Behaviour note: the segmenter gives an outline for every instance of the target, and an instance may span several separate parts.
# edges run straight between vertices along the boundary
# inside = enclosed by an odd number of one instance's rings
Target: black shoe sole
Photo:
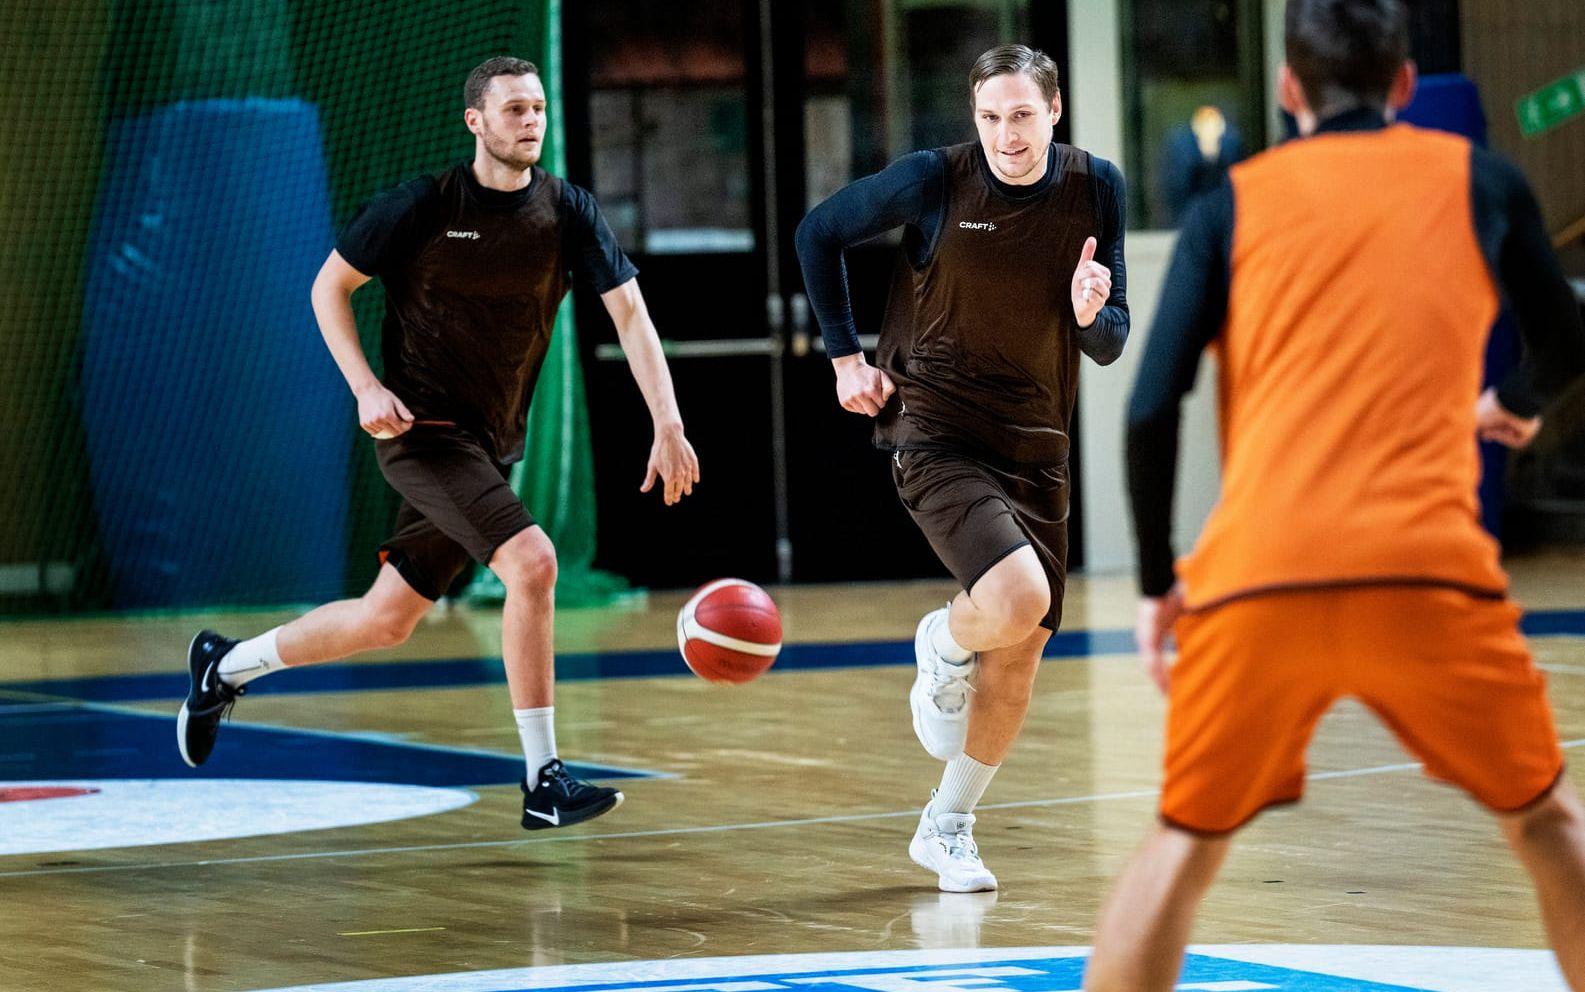
[[[611,811],[620,805],[624,799],[623,793],[617,792],[607,799],[577,810],[561,810],[558,822],[552,823],[530,815],[525,811],[522,821],[523,828],[527,830],[550,829],[569,826],[589,820]]]

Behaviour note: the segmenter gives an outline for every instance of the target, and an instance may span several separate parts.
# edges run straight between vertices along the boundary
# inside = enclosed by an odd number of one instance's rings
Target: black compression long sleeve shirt
[[[897,160],[884,170],[850,184],[813,209],[799,226],[795,240],[807,292],[831,359],[861,351],[851,308],[843,251],[897,227],[904,227],[904,246],[915,269],[922,268],[933,255],[944,217],[947,196],[945,160],[938,150],[914,152]],[[1130,329],[1124,256],[1125,198],[1123,179],[1113,163],[1093,157],[1101,232],[1095,258],[1112,271],[1112,290],[1107,304],[1089,327],[1078,330],[1080,348],[1098,362],[1106,365],[1120,355]],[[1050,185],[1055,175],[1055,150],[1053,146],[1044,178],[1028,186],[1015,186],[992,179],[1000,193],[1014,199],[1041,195]],[[1053,260],[1070,275],[1078,260]]]

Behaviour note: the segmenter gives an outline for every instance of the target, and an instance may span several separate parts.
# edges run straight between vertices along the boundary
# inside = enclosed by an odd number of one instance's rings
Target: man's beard
[[[1022,179],[1041,168],[1047,161],[1049,155],[1050,141],[1037,152],[1032,145],[1030,146],[1028,163],[1025,169],[1016,175],[1003,173],[1006,179],[1013,180]]]
[[[491,157],[507,167],[518,170],[525,170],[537,163],[540,156],[540,145],[535,145],[531,150],[520,146],[514,141],[502,138],[487,129],[484,142],[484,148]]]

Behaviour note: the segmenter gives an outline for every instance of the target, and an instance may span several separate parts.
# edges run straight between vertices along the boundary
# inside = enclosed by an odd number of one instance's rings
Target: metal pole
[[[786,308],[781,292],[780,265],[781,232],[779,223],[777,158],[774,41],[772,18],[772,0],[759,0],[759,33],[761,65],[761,104],[765,235],[764,254],[767,276],[766,319],[770,345],[769,363],[772,436],[771,441],[776,534],[775,545],[778,582],[786,583],[792,580],[792,543],[790,538],[786,428],[786,403],[784,383]]]

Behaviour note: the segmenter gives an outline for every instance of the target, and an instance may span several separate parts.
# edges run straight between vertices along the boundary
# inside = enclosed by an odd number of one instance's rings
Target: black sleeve
[[[1585,371],[1585,330],[1581,324],[1580,306],[1554,255],[1535,197],[1519,169],[1496,154],[1477,148],[1472,150],[1471,184],[1476,231],[1489,267],[1514,312],[1523,346],[1522,360],[1497,389],[1503,408],[1519,416],[1534,417]]]
[[[603,294],[637,277],[638,270],[621,249],[613,232],[601,213],[593,195],[579,186],[563,182],[564,236],[565,256],[575,279]]]
[[[1202,351],[1220,334],[1226,318],[1230,280],[1230,256],[1234,215],[1232,186],[1228,182],[1193,202],[1184,220],[1128,407],[1127,422],[1127,475],[1137,542],[1140,587],[1144,596],[1164,595],[1175,584],[1171,527],[1182,399],[1193,387]]]
[[[356,270],[371,277],[383,274],[393,263],[409,256],[413,249],[417,216],[424,198],[435,188],[432,177],[423,177],[382,191],[369,200],[353,217],[339,235],[335,247],[338,254]]]
[[[1131,321],[1126,292],[1126,266],[1124,256],[1125,211],[1126,197],[1123,177],[1115,165],[1103,159],[1094,160],[1097,185],[1097,206],[1100,214],[1101,230],[1095,257],[1111,271],[1112,289],[1107,305],[1103,307],[1089,327],[1079,329],[1078,337],[1081,350],[1100,365],[1109,365],[1121,355],[1130,331]]]
[[[881,172],[850,184],[811,210],[798,227],[795,240],[807,294],[822,331],[828,356],[833,359],[860,352],[858,333],[852,315],[843,250],[899,226],[912,225],[927,243],[933,243],[943,214],[945,171],[944,159],[935,151],[921,151],[902,157]]]

